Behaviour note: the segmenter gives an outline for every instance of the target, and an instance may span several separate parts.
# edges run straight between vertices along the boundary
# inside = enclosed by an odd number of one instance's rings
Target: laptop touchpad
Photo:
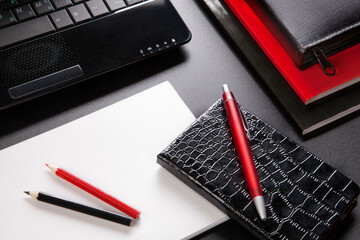
[[[8,89],[10,96],[15,99],[45,90],[47,90],[53,87],[57,87],[67,83],[75,78],[83,75],[83,71],[79,65],[76,65],[69,68],[62,70],[34,80],[18,85]]]

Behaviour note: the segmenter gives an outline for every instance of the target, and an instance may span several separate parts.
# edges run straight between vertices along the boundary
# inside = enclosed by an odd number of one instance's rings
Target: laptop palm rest
[[[36,93],[38,93],[42,91],[49,90],[54,87],[58,87],[60,85],[69,83],[72,80],[83,75],[83,71],[79,65],[73,66],[48,75],[44,76],[22,84],[12,87],[8,89],[9,95],[14,99],[20,98],[26,96]]]

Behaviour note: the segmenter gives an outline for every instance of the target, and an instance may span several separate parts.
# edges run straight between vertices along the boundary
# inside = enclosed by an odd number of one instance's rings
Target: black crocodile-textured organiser
[[[158,156],[158,163],[167,169],[184,182],[258,237],[262,239],[323,239],[335,225],[347,215],[356,205],[360,190],[358,185],[262,120],[247,110],[243,109],[250,131],[250,143],[264,195],[268,217],[267,221],[260,221],[247,189],[237,158],[223,107],[222,100],[219,100],[176,139]]]

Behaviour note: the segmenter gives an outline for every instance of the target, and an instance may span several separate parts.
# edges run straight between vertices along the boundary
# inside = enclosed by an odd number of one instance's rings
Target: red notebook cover
[[[267,56],[293,89],[302,101],[306,104],[314,102],[322,98],[354,84],[360,81],[360,44],[356,45],[328,58],[336,69],[336,73],[333,77],[325,75],[320,65],[316,64],[309,68],[303,71],[299,70],[272,34],[259,19],[250,7],[245,0],[223,0],[251,35]]]

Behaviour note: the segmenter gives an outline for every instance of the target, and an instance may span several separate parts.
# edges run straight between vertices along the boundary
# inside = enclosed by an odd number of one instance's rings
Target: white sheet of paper
[[[0,179],[1,189],[0,212],[0,239],[62,239],[85,239],[89,240],[110,239],[181,239],[201,230],[220,223],[229,218],[224,214],[156,163],[156,156],[190,124],[196,119],[170,84],[166,82],[141,93],[45,133],[0,151]],[[51,173],[44,163],[57,165],[110,194],[142,212],[139,220],[131,227],[125,226],[34,200],[22,191],[41,191],[87,205],[119,213],[119,211]]]

